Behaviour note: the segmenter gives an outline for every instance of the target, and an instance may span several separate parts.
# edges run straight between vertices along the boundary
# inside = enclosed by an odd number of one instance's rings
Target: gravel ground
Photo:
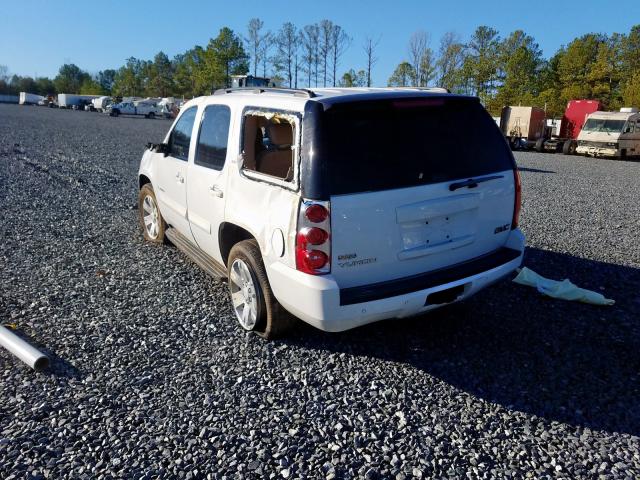
[[[0,105],[0,322],[17,324],[18,332],[49,353],[53,360],[50,370],[36,374],[0,350],[0,478],[444,478],[637,478],[640,474],[640,251],[638,245],[640,164],[531,153],[516,154],[522,170],[524,201],[522,223],[529,242],[526,264],[544,275],[571,280],[617,300],[614,307],[597,307],[542,298],[535,290],[503,281],[466,302],[420,318],[382,322],[341,334],[326,334],[302,324],[287,340],[269,343],[241,332],[232,316],[224,285],[211,281],[174,248],[145,244],[136,223],[136,171],[146,141],[159,141],[170,125],[167,121],[108,117],[93,113]]]

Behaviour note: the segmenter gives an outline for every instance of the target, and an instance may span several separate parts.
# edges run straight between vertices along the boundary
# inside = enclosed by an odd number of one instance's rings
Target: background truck
[[[545,137],[546,125],[546,115],[543,109],[536,107],[510,106],[506,106],[502,109],[499,126],[513,150],[531,148],[541,139]]]
[[[274,87],[276,86],[275,82],[272,82],[270,78],[264,77],[259,77],[251,75],[231,75],[231,88],[254,87]]]
[[[576,153],[577,141],[579,135],[588,115],[599,110],[601,106],[600,102],[596,100],[587,100],[586,99],[569,101],[560,123],[559,135],[551,135],[537,142],[535,146],[536,150],[540,152],[562,152],[569,155]]]
[[[577,139],[576,153],[583,155],[598,157],[621,158],[635,157],[640,156],[640,115],[637,108],[623,108],[618,112],[609,112],[597,111],[588,115]]]
[[[71,108],[75,106],[76,108],[81,107],[91,102],[95,98],[100,97],[97,95],[86,95],[66,94],[62,93],[58,95],[58,104],[59,108]]]
[[[109,105],[105,111],[111,116],[128,115],[142,115],[148,118],[154,118],[162,113],[157,101],[153,99],[149,99],[147,100],[143,100],[132,102],[123,102]]]
[[[92,111],[104,112],[109,104],[111,103],[112,99],[108,96],[101,96],[96,98],[92,99],[90,106]]]
[[[44,97],[40,95],[24,92],[20,92],[19,95],[19,104],[23,105],[28,104],[32,104],[37,105],[39,101],[40,101],[45,98]]]

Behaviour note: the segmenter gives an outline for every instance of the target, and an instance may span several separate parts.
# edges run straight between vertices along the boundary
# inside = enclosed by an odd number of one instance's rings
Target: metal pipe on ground
[[[0,326],[0,345],[6,349],[34,370],[41,370],[47,368],[49,364],[49,358],[44,354],[19,337],[4,326]]]

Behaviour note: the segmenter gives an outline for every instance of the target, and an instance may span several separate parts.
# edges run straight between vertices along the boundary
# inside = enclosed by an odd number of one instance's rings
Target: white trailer
[[[19,97],[19,104],[23,105],[28,104],[38,104],[39,101],[45,98],[43,96],[35,94],[24,92],[20,92]]]
[[[99,97],[99,95],[88,95],[66,94],[62,93],[58,95],[58,104],[59,108],[72,108],[73,106],[80,107],[85,105],[89,103],[94,99]]]

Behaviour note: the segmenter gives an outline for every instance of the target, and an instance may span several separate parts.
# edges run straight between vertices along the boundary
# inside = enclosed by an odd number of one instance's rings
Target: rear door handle
[[[223,191],[219,186],[215,185],[214,185],[209,188],[209,189],[212,195],[213,195],[218,198],[223,198]]]
[[[183,184],[184,182],[184,177],[179,173],[181,172],[177,172],[176,174],[176,178],[177,182]]]

